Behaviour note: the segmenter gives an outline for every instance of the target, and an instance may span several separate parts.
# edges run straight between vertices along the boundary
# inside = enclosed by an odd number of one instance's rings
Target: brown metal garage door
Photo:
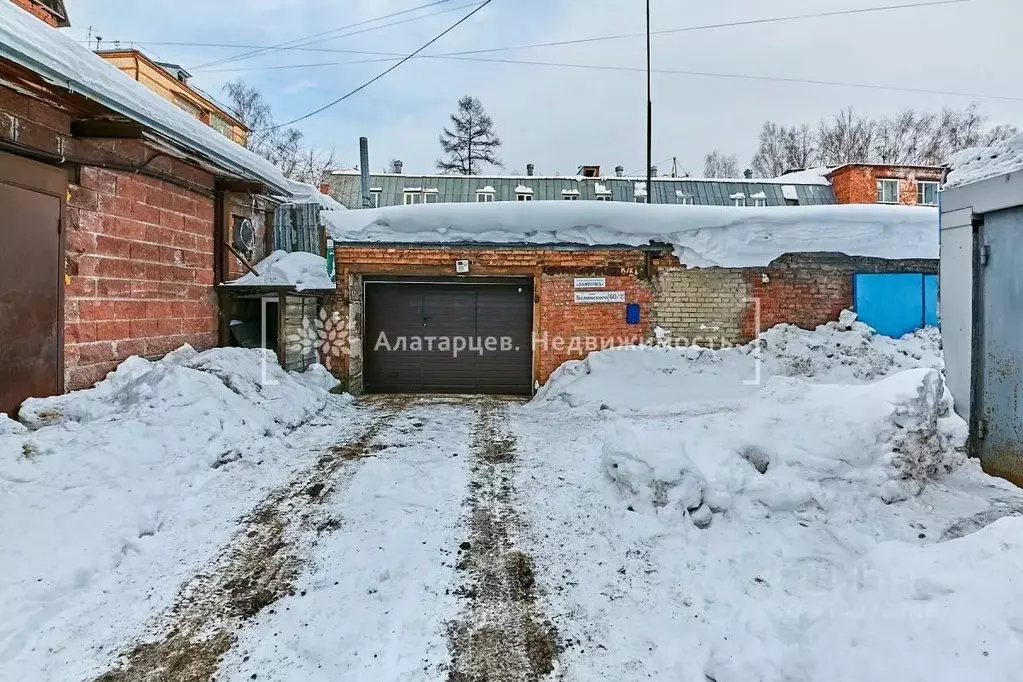
[[[0,301],[0,412],[13,413],[25,398],[34,396],[43,397],[59,393],[61,386],[61,332],[59,325],[62,287],[59,279],[62,199],[67,187],[66,171],[0,152]]]
[[[364,386],[368,393],[439,393],[530,394],[532,389],[532,322],[533,294],[531,281],[494,283],[386,282],[366,282],[365,289]]]

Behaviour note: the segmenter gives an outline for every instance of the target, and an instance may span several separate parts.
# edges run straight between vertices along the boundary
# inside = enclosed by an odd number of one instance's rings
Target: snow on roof
[[[782,189],[783,198],[787,200],[798,201],[799,199],[798,193],[796,187],[793,185],[783,185],[781,189]]]
[[[733,194],[729,195],[729,198],[735,200],[741,199],[745,199],[746,198],[745,194],[741,192],[738,192]]]
[[[938,213],[936,208],[872,205],[835,205],[755,208],[741,207],[657,205],[605,202],[507,202],[482,204],[435,204],[341,212],[323,211],[320,218],[336,241],[367,243],[483,243],[612,245],[645,246],[652,242],[671,244],[683,264],[696,267],[762,267],[787,252],[838,252],[853,256],[896,258],[938,258]]]
[[[335,289],[335,285],[331,280],[328,274],[326,259],[318,255],[305,252],[287,252],[279,250],[274,252],[254,266],[256,273],[249,273],[238,279],[226,284],[232,286],[294,286],[297,291]],[[337,214],[343,214],[347,211],[338,211]]]
[[[478,193],[492,193],[496,192],[495,188],[493,186],[487,185],[486,187],[480,188],[475,191]]]
[[[561,194],[564,195],[580,195],[580,190],[578,189],[572,188],[574,189],[565,189],[561,190]]]
[[[834,167],[821,166],[820,167],[810,168],[785,174],[767,182],[791,184],[789,185],[804,184],[831,185],[826,176]]]
[[[757,192],[750,195],[750,198],[755,199],[767,199],[766,195],[767,194],[762,191],[758,192]]]
[[[1020,133],[991,147],[967,149],[953,156],[949,163],[951,170],[947,178],[946,187],[956,187],[1023,170],[1023,133]]]
[[[612,190],[610,190],[607,186],[597,182],[594,185],[594,193],[598,195],[608,195],[612,194]]]
[[[807,176],[804,181],[797,172],[776,178],[700,178],[685,176],[657,176],[650,178],[655,182],[677,182],[682,181],[698,183],[707,183],[792,184],[829,185],[830,183],[818,176]],[[587,182],[595,181],[646,181],[646,176],[622,175],[624,176],[608,175],[592,177],[573,175],[488,175],[482,176],[489,179],[533,181],[552,180]],[[379,173],[373,172],[372,177],[396,177],[439,178],[447,179],[460,178],[479,180],[481,176],[474,176],[451,174],[391,173]],[[333,175],[358,176],[360,171],[352,169],[342,169],[329,172]]]
[[[634,187],[634,197],[646,197],[647,195],[646,182],[635,182]]]
[[[289,183],[279,169],[268,161],[246,149],[130,78],[66,34],[53,29],[10,2],[0,2],[0,55],[37,74],[56,86],[77,93],[137,122],[188,149],[200,153],[217,166],[237,176],[262,182],[270,186],[275,193],[289,193]]]
[[[347,210],[345,206],[328,195],[324,194],[316,187],[310,184],[288,179],[287,184],[293,196],[287,200],[292,203],[317,203],[321,208],[329,210]]]
[[[532,194],[535,192],[532,188],[522,185],[518,185],[514,191],[518,194]]]

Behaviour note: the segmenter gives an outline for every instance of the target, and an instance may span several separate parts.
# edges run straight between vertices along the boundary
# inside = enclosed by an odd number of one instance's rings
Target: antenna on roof
[[[97,48],[96,46],[97,51],[101,49],[102,37],[102,36],[97,35],[96,38],[97,44]]]

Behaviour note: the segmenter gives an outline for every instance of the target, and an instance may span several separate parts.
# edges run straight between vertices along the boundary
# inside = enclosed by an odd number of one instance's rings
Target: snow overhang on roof
[[[10,2],[0,2],[0,56],[36,74],[49,83],[98,103],[108,109],[139,123],[182,148],[203,157],[230,176],[264,184],[274,194],[291,195],[287,179],[273,164],[239,145],[128,77],[67,35],[53,29]]]

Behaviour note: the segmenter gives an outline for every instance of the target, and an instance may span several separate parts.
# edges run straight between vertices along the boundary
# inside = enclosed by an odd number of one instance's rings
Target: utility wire
[[[452,0],[437,0],[426,4],[325,31],[294,39],[270,46],[236,46],[242,49],[252,47],[251,51],[195,66],[194,69],[198,69],[242,60],[263,54],[290,49],[300,49],[302,46],[323,41],[314,41],[310,40],[377,22],[447,3]],[[322,40],[331,40],[383,28],[427,17],[416,17],[411,19],[371,28],[340,36],[336,36]],[[184,46],[188,43],[151,43],[155,44],[176,45]],[[233,47],[227,45],[221,47]]]
[[[652,69],[654,74],[681,75],[712,78],[721,78],[847,87],[950,96],[956,96],[995,100],[1014,101],[1023,101],[1022,97],[907,87],[882,85],[844,81],[834,81],[814,79],[700,71],[665,69]],[[494,58],[429,55],[417,55],[415,59],[436,59],[456,61],[540,66],[589,70],[628,72],[646,72],[645,68],[637,67],[615,66]],[[256,68],[250,70],[268,70],[368,64],[394,61],[399,58],[395,53],[360,52],[352,51],[359,54],[392,54],[396,56],[369,59],[294,65],[284,65]]]
[[[725,28],[767,24],[798,20],[862,14],[905,9],[913,9],[972,2],[975,0],[933,0],[926,2],[844,10],[709,24],[652,31],[652,35],[662,35]],[[432,56],[467,56],[497,52],[573,45],[641,37],[645,37],[646,33],[630,33],[524,45],[499,47],[437,54]],[[320,41],[298,43],[299,39],[275,46],[263,46],[213,43],[177,42],[162,42],[146,41],[150,44],[197,47],[253,49],[257,51],[269,50],[282,51],[288,50],[332,53],[351,53],[351,50],[328,48],[308,48],[304,46]],[[193,67],[195,71],[227,60]],[[349,28],[388,17],[380,17],[375,20],[352,25]],[[459,7],[467,7],[473,3]],[[346,36],[338,36],[330,40]],[[453,11],[458,8],[443,11]]]
[[[332,107],[359,92],[385,76],[413,58],[465,22],[492,2],[494,0],[484,0],[480,5],[419,48],[373,78],[344,95],[321,107],[295,119],[264,129],[266,131],[288,126],[307,119]]]

